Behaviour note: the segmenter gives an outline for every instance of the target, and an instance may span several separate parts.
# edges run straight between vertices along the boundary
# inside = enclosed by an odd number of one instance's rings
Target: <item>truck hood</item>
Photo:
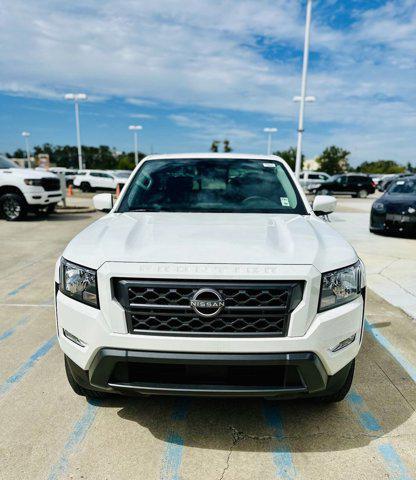
[[[96,269],[106,262],[229,264],[294,264],[313,265],[322,272],[353,264],[358,258],[354,249],[333,229],[325,222],[312,215],[303,216],[297,215],[193,213],[132,213],[110,213],[89,226],[75,237],[66,248],[63,255],[67,260]]]
[[[6,169],[0,170],[3,173],[7,173],[24,178],[38,179],[39,178],[51,177],[56,178],[55,174],[51,172],[41,170],[37,170],[26,168],[9,168],[11,169]]]

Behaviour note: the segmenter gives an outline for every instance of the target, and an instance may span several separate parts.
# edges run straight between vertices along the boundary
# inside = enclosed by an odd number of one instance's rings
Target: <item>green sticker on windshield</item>
[[[289,199],[286,197],[280,197],[280,199],[282,206],[286,206],[288,207],[290,206]]]

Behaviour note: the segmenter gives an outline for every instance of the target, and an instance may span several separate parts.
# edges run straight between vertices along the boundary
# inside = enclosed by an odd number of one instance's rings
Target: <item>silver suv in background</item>
[[[304,171],[300,173],[299,181],[304,190],[308,190],[308,187],[312,184],[320,183],[329,179],[330,177],[331,176],[324,172],[310,171]]]

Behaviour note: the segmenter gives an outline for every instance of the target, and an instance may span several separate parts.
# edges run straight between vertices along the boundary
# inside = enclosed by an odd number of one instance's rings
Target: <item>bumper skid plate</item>
[[[260,396],[297,397],[310,396],[326,390],[332,385],[328,376],[317,354],[309,352],[262,354],[213,354],[140,351],[104,348],[97,353],[88,371],[83,370],[70,360],[70,368],[78,383],[87,388],[125,394],[187,395],[194,396]]]

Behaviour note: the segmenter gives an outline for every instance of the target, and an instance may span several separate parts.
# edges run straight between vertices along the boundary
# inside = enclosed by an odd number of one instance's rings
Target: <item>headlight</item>
[[[24,179],[24,183],[27,185],[34,186],[42,186],[41,179]]]
[[[374,202],[373,209],[376,211],[380,213],[384,213],[386,210],[386,208],[384,204],[380,202],[376,202],[375,204]]]
[[[319,183],[313,183],[315,184],[311,184],[307,187],[310,189],[315,189],[320,187],[322,185]]]
[[[97,286],[96,271],[70,262],[62,258],[60,268],[60,291],[64,294],[76,300],[94,307],[98,309],[98,295]]]
[[[351,266],[322,274],[321,292],[319,306],[319,312],[320,312],[337,307],[353,300],[359,296],[361,292],[361,266],[360,261]]]

